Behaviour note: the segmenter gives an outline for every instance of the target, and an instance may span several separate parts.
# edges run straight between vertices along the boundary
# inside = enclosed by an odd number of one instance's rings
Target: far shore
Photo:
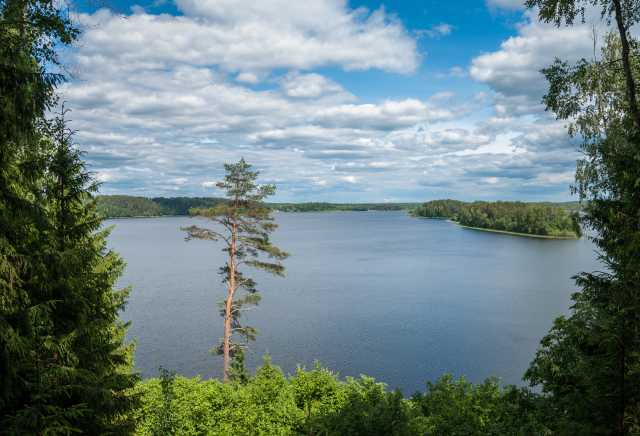
[[[417,218],[427,219],[444,220],[466,229],[510,235],[524,237],[542,239],[569,240],[575,240],[580,239],[580,237],[574,236],[563,236],[541,235],[486,228],[469,226],[463,225],[456,221],[442,217],[419,217]],[[131,216],[109,217],[102,218],[105,220],[132,219],[180,217],[190,217],[190,215],[159,215],[147,216],[143,215],[141,216]],[[274,210],[274,212],[287,213],[298,213],[321,212],[364,212],[361,210],[333,210],[311,211],[286,211]],[[407,210],[367,210],[367,212],[394,212],[405,211]]]
[[[459,226],[468,229],[488,232],[505,234],[515,236],[543,239],[569,240],[576,240],[581,238],[577,236],[564,236],[542,235],[532,234],[502,230],[485,228],[468,226],[460,224],[458,222],[451,220],[446,220],[453,223]]]

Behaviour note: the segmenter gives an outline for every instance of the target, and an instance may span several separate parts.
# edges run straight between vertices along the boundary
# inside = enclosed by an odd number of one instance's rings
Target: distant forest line
[[[538,203],[510,202],[505,201],[491,202],[475,202],[471,203],[447,199],[427,202],[410,212],[415,216],[429,218],[451,219],[461,225],[473,228],[534,236],[561,238],[579,238],[582,234],[578,219],[580,208],[579,202],[557,203],[542,202]]]
[[[152,198],[122,195],[102,195],[97,197],[98,210],[103,218],[135,217],[170,216],[188,215],[190,209],[212,207],[226,200],[215,197],[158,197]],[[267,203],[272,209],[285,212],[351,211],[391,211],[410,210],[417,207],[422,203],[339,203],[317,202],[307,202],[305,203]]]
[[[580,204],[576,202],[538,202],[534,203],[514,202],[465,202],[447,199],[418,203],[340,203],[318,202],[294,203],[268,203],[272,209],[285,212],[357,211],[398,211],[405,210],[418,217],[451,219],[465,226],[533,235],[557,237],[580,237],[580,230],[576,223],[574,214],[580,210]],[[103,195],[97,197],[98,212],[105,218],[171,216],[187,216],[190,209],[212,207],[226,200],[215,197],[158,197],[152,198],[122,195]]]

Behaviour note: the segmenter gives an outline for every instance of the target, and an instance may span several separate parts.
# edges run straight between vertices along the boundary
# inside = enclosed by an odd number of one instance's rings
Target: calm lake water
[[[311,366],[315,359],[344,376],[370,375],[409,395],[446,372],[465,376],[475,383],[495,374],[505,383],[519,383],[540,341],[555,317],[568,311],[571,293],[576,289],[570,277],[578,272],[598,268],[593,245],[587,240],[541,240],[465,229],[445,221],[412,218],[403,212],[327,212],[323,213],[280,213],[276,215],[280,227],[273,239],[292,256],[285,262],[288,271],[285,279],[255,274],[263,292],[261,305],[248,313],[248,324],[259,328],[259,335],[248,356],[248,365],[255,369],[266,352],[287,373],[293,373],[297,364]],[[222,359],[207,352],[223,333],[216,303],[225,293],[216,270],[224,261],[219,244],[207,241],[185,242],[180,227],[200,221],[184,217],[110,220],[107,224],[115,225],[109,244],[123,256],[128,265],[120,285],[131,285],[133,289],[123,318],[132,322],[128,337],[137,341],[136,365],[145,377],[156,375],[160,365],[185,375],[220,376]]]

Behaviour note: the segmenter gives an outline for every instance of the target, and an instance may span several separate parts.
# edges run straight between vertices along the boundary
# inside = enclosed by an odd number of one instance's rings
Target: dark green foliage
[[[214,207],[226,200],[222,198],[208,197],[174,197],[168,198],[160,197],[152,198],[152,201],[160,206],[162,215],[189,215],[189,210],[200,208],[209,208]]]
[[[338,379],[337,375],[316,364],[312,371],[298,368],[294,376],[285,378],[280,370],[267,361],[246,384],[223,384],[216,380],[190,379],[177,376],[174,385],[175,396],[171,400],[172,421],[175,425],[175,435],[314,435],[318,436],[359,435],[373,436],[402,435],[543,435],[550,434],[544,424],[545,412],[538,396],[526,390],[513,387],[500,388],[494,379],[478,385],[446,376],[434,383],[430,383],[426,392],[407,400],[398,392],[391,392],[382,384],[369,377]],[[135,390],[143,396],[143,406],[138,415],[137,435],[151,435],[161,419],[163,398],[160,379],[150,379],[138,385]]]
[[[577,212],[569,213],[563,208],[547,204],[515,202],[481,202],[467,203],[454,200],[437,200],[425,203],[413,211],[414,216],[433,218],[448,218],[465,226],[519,233],[555,237],[581,237],[581,230],[577,218]]]
[[[442,200],[435,200],[424,203],[412,210],[412,215],[421,217],[434,218],[442,218],[455,219],[455,218],[462,207],[467,204],[460,201],[448,199]]]
[[[158,414],[158,418],[153,432],[154,436],[163,436],[175,434],[175,427],[174,418],[175,414],[172,409],[175,396],[174,386],[175,384],[175,372],[168,371],[168,370],[160,366],[160,382],[162,402]]]
[[[96,198],[98,214],[102,217],[108,218],[131,217],[148,217],[165,215],[161,206],[155,202],[147,198],[122,195],[101,195]]]
[[[169,198],[159,197],[151,199],[144,197],[139,197],[124,195],[99,195],[97,199],[98,210],[101,216],[105,218],[132,217],[175,216],[188,215],[190,209],[213,207],[226,200],[217,198],[192,197],[179,197]]]
[[[424,434],[445,435],[496,435],[539,435],[550,434],[545,425],[541,399],[529,391],[511,386],[501,389],[496,379],[488,379],[484,383],[475,385],[462,378],[455,380],[449,375],[445,375],[435,383],[428,382],[426,394],[415,394],[412,400],[419,409],[421,417],[418,421]]]
[[[234,350],[233,358],[230,365],[230,369],[229,376],[230,380],[236,382],[240,384],[246,384],[249,379],[249,374],[246,368],[245,363],[245,352],[244,348],[240,347]]]
[[[617,35],[610,35],[605,42],[601,58],[590,62],[584,60],[573,66],[558,60],[544,71],[551,88],[543,101],[559,118],[571,120],[569,133],[581,137],[584,157],[578,164],[575,190],[588,204],[582,217],[582,224],[591,230],[603,265],[603,271],[581,273],[575,279],[581,290],[572,296],[574,303],[569,316],[557,318],[550,332],[543,340],[526,377],[532,384],[541,386],[547,397],[549,407],[556,412],[550,425],[560,434],[607,435],[639,434],[640,430],[640,295],[638,288],[640,277],[640,139],[630,104],[630,96],[625,69],[619,66],[625,48]],[[634,41],[630,65],[635,76],[640,70]],[[640,3],[632,1],[623,4],[637,9]]]
[[[72,431],[125,434],[131,429],[131,422],[127,416],[136,400],[125,393],[138,379],[130,374],[131,348],[123,345],[125,326],[118,318],[128,291],[114,291],[114,286],[124,266],[120,258],[105,247],[108,231],[100,230],[100,223],[91,194],[97,188],[85,169],[80,154],[72,143],[72,133],[67,128],[62,115],[51,122],[44,123],[41,130],[49,158],[43,180],[42,227],[38,233],[38,252],[31,254],[32,269],[22,285],[30,305],[27,309],[27,324],[18,325],[26,334],[22,343],[30,348],[26,355],[9,356],[15,377],[21,383],[11,387],[15,400],[10,399],[3,404],[1,423],[13,432],[50,433],[66,433]]]
[[[9,409],[13,413],[24,398],[37,374],[35,365],[29,365],[28,376],[21,372],[20,362],[25,361],[37,345],[36,340],[38,319],[45,316],[50,304],[43,299],[35,299],[30,295],[31,283],[35,277],[41,277],[46,268],[41,252],[44,246],[39,236],[46,230],[47,222],[43,208],[43,184],[47,161],[47,145],[41,141],[38,126],[45,112],[54,102],[54,86],[62,80],[62,76],[46,71],[47,66],[55,67],[57,61],[53,47],[57,44],[68,44],[76,37],[76,31],[54,1],[20,1],[1,0],[0,5],[0,421]],[[63,421],[52,426],[64,427]]]
[[[105,232],[98,232],[99,222],[90,199],[94,187],[70,141],[62,120],[45,124],[43,115],[55,104],[54,87],[64,79],[57,71],[56,48],[71,42],[78,35],[60,1],[0,1],[0,429],[7,434],[67,434],[71,432],[127,432],[130,426],[126,416],[131,404],[124,391],[136,381],[126,372],[130,351],[122,347],[123,328],[117,323],[117,312],[122,306],[125,293],[112,293],[112,287],[122,269],[122,260],[106,249]]]
[[[101,215],[106,218],[149,216],[176,216],[189,215],[190,209],[207,208],[213,207],[227,200],[222,198],[208,197],[156,197],[151,199],[144,197],[138,197],[123,195],[102,195],[97,197],[98,203],[98,209]],[[308,212],[331,211],[392,211],[407,210],[415,207],[417,203],[365,203],[359,204],[343,203],[323,203],[312,202],[308,203],[264,203],[271,209],[284,212]]]
[[[411,404],[404,400],[400,392],[387,392],[383,383],[378,383],[371,377],[361,376],[361,379],[348,379],[341,389],[339,406],[328,413],[320,420],[320,434],[360,436],[410,435]]]
[[[408,210],[416,206],[416,203],[337,203],[315,202],[309,202],[307,203],[270,203],[269,206],[276,210],[284,212],[311,212],[334,211],[393,211]]]

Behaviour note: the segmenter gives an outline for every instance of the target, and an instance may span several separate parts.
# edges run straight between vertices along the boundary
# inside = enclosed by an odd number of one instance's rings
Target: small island
[[[491,202],[466,202],[447,199],[427,202],[412,210],[411,214],[417,217],[444,219],[448,219],[464,227],[477,230],[496,232],[522,236],[558,239],[576,239],[581,237],[582,233],[578,220],[578,207],[576,203],[532,203],[501,201]]]

